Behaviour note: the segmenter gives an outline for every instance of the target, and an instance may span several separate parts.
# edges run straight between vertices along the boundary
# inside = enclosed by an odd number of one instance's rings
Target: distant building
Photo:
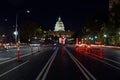
[[[65,31],[64,25],[60,17],[59,17],[57,22],[56,22],[54,31]]]
[[[55,25],[54,30],[54,31],[51,30],[47,31],[47,35],[50,36],[51,35],[55,37],[55,36],[59,37],[63,36],[67,38],[71,38],[74,32],[73,32],[69,30],[65,31],[65,27],[63,22],[60,17],[59,17]]]

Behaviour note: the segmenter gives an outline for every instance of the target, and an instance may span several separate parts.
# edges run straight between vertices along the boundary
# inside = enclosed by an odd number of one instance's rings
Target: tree
[[[38,37],[39,38],[40,38],[44,37],[44,31],[40,28],[42,27],[40,27],[36,29],[35,32],[34,36]]]
[[[19,34],[21,41],[26,42],[28,41],[28,39],[34,36],[37,29],[40,27],[38,23],[31,21],[28,21],[24,22],[20,27],[20,31],[19,29],[20,32],[20,36]]]
[[[99,12],[95,14],[95,15],[88,18],[85,25],[83,29],[84,37],[85,35],[88,41],[90,40],[88,39],[92,37],[94,43],[94,40],[102,41],[103,43],[102,39],[103,41],[103,33],[105,33],[106,32],[108,28],[107,29],[108,17],[108,12],[107,11],[105,12]],[[95,36],[97,36],[97,39],[95,39]]]
[[[110,41],[114,43],[114,44],[118,42],[119,34],[118,35],[120,24],[119,25],[120,21],[120,3],[116,4],[113,4],[113,6],[111,10],[110,9],[109,22],[109,27],[110,25],[109,31],[112,41]]]

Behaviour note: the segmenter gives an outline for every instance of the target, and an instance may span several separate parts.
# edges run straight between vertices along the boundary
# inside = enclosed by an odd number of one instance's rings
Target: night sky
[[[74,31],[80,30],[84,25],[86,20],[90,17],[95,15],[97,13],[107,12],[108,8],[108,0],[77,0],[79,1],[73,0],[1,0],[0,3],[0,29],[2,29],[7,24],[15,24],[15,17],[16,13],[19,13],[19,16],[27,18],[31,19],[39,23],[42,27],[46,27],[48,29],[54,30],[54,28],[55,24],[58,19],[59,15],[60,16],[65,26],[65,30],[69,30]],[[30,10],[31,11],[29,15],[25,15],[27,14],[23,12],[26,10]],[[6,19],[7,19],[7,21],[3,21]]]

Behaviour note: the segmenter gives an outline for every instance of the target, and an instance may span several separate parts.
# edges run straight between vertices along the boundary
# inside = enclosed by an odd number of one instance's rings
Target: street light
[[[17,44],[17,39],[18,31],[16,29],[13,34],[15,35],[15,41]]]
[[[95,40],[96,39],[99,37],[95,36]]]
[[[104,39],[104,44],[106,44],[106,40],[107,36],[106,34],[103,35]]]
[[[15,35],[15,39],[16,45],[18,43],[19,45],[20,41],[20,38],[18,28],[18,13],[16,13],[16,25],[14,26],[16,26],[14,34]],[[26,10],[26,13],[30,13],[30,10]]]
[[[25,12],[30,13],[30,11],[28,10]]]
[[[106,38],[107,36],[108,35],[104,34],[103,37]]]

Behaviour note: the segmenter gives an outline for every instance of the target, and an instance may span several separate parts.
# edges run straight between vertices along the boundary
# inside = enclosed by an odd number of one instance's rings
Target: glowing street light
[[[95,36],[95,40],[96,39],[99,37]]]
[[[17,27],[13,33],[15,36],[15,43],[17,43],[17,38],[18,34]]]
[[[106,34],[103,35],[104,39],[104,44],[106,44],[106,40],[107,36]]]
[[[107,36],[108,35],[104,34],[103,37],[106,38]]]
[[[17,31],[13,31],[15,32],[13,33],[15,36],[19,34],[18,33]]]
[[[28,10],[25,12],[30,13],[30,11]]]

